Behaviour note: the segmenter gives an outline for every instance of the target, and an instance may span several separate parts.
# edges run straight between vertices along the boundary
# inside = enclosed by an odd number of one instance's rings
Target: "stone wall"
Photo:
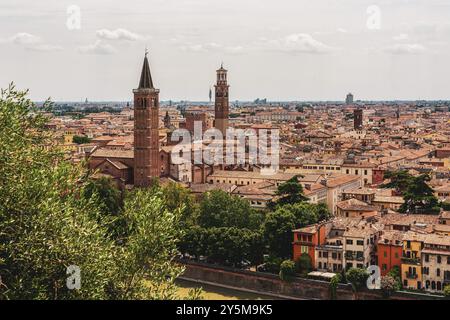
[[[316,299],[323,300],[330,299],[329,286],[329,282],[309,279],[297,278],[290,282],[282,281],[277,275],[236,269],[200,263],[187,263],[183,262],[186,268],[183,278],[187,279],[204,281],[216,284],[256,291],[262,294],[270,294],[302,299]],[[401,300],[437,299],[437,296],[424,295],[401,292],[393,295],[390,299]],[[350,285],[339,284],[337,290],[337,300],[351,300],[355,298]],[[380,292],[376,290],[363,290],[357,294],[357,298],[363,300],[368,300],[383,299]]]

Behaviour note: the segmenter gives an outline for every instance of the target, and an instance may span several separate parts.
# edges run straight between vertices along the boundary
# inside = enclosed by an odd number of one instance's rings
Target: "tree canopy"
[[[401,206],[400,211],[406,213],[435,213],[439,212],[439,201],[434,195],[434,190],[427,184],[431,179],[429,175],[425,174],[414,177],[405,170],[400,170],[396,171],[387,171],[385,174],[385,178],[391,181],[381,186],[387,188],[394,188],[398,193],[402,195],[405,201]]]
[[[387,183],[382,185],[383,188],[392,188],[396,190],[399,194],[403,194],[407,189],[409,185],[413,182],[413,176],[410,174],[405,170],[398,170],[396,171],[386,171],[384,175],[384,179],[388,179],[391,180]]]
[[[73,143],[80,144],[85,144],[91,142],[91,139],[86,136],[79,136],[75,135],[74,137],[73,135]]]
[[[345,276],[346,276],[346,280],[351,284],[354,291],[355,292],[356,292],[363,288],[366,284],[366,282],[369,276],[368,272],[364,269],[358,268],[349,268],[351,269],[347,270]]]
[[[213,227],[231,227],[255,229],[259,227],[258,223],[260,214],[250,207],[250,205],[248,201],[237,196],[229,194],[221,190],[214,190],[204,194],[199,206],[199,213],[197,219],[198,225],[206,228]]]
[[[209,262],[217,263],[239,267],[243,261],[247,261],[254,265],[261,263],[264,249],[264,239],[260,230],[263,218],[262,213],[251,208],[248,201],[239,197],[230,195],[224,191],[218,190],[213,190],[203,195],[197,210],[193,215],[192,223],[187,226],[186,233],[180,245],[180,250],[182,253],[192,255],[198,258],[201,256],[207,257]]]
[[[405,201],[400,210],[403,212],[412,213],[438,213],[440,209],[439,206],[438,199],[434,196],[434,192],[432,188],[426,183],[432,179],[427,175],[421,175],[417,177],[414,177],[411,183],[407,188],[403,195]]]
[[[176,253],[178,239],[183,235],[177,225],[181,214],[179,210],[170,211],[164,204],[162,194],[144,190],[136,190],[126,196],[121,212],[108,212],[119,210],[113,203],[118,196],[106,181],[99,183],[90,181],[83,167],[67,162],[62,151],[55,145],[52,133],[46,129],[47,118],[26,96],[26,92],[17,91],[12,85],[6,90],[2,90],[0,102],[0,220],[0,299],[176,299],[174,281],[183,269],[171,262]],[[79,289],[71,290],[66,286],[68,266],[80,267],[81,285]],[[106,215],[121,214],[125,223],[120,241],[109,230],[111,220]]]
[[[288,258],[292,256],[292,252],[293,230],[299,228],[325,220],[329,218],[330,214],[325,204],[314,204],[303,202],[299,202],[301,203],[289,204],[279,207],[273,212],[267,214],[264,225],[264,235],[269,248],[269,254],[284,258]]]
[[[294,177],[279,185],[276,192],[276,196],[278,196],[278,198],[271,207],[274,207],[274,205],[281,206],[288,204],[293,204],[304,201],[308,200],[303,193],[303,188],[298,179],[298,176],[294,176]]]
[[[273,256],[284,258],[290,258],[292,255],[292,246],[291,244],[293,240],[292,232],[295,228],[296,224],[296,218],[294,214],[288,210],[281,208],[268,214],[264,224],[264,236],[267,242],[269,249],[269,254]]]

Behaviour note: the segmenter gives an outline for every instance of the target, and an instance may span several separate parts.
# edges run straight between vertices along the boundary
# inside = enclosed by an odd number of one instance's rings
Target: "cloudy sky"
[[[0,0],[0,87],[5,87],[13,80],[19,88],[29,88],[32,99],[40,100],[50,97],[55,101],[108,100],[131,100],[132,91],[137,85],[145,47],[148,46],[152,75],[163,100],[207,100],[209,88],[215,80],[215,71],[222,61],[229,71],[230,95],[232,100],[252,100],[258,97],[273,100],[343,100],[347,92],[353,92],[356,99],[450,99],[450,0],[172,0]],[[82,16],[77,20],[77,8]]]

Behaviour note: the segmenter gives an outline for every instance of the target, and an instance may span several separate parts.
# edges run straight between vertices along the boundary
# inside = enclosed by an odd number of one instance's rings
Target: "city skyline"
[[[266,98],[270,101],[343,101],[347,92],[352,92],[357,100],[449,100],[446,76],[450,70],[448,36],[450,32],[448,3],[440,0],[425,1],[421,0],[346,1],[338,3],[328,0],[310,2],[289,0],[273,3],[250,0],[240,3],[234,0],[223,3],[200,0],[180,1],[130,1],[125,4],[114,0],[104,1],[101,5],[83,0],[74,2],[60,1],[56,4],[47,0],[41,1],[38,5],[28,0],[14,1],[6,0],[0,6],[1,27],[0,46],[2,51],[0,87],[5,88],[12,80],[20,88],[29,88],[32,100],[42,101],[49,97],[54,101],[129,101],[132,97],[129,87],[136,87],[136,78],[145,48],[149,48],[149,58],[156,86],[161,89],[161,101],[208,101],[208,92],[214,82],[215,72],[222,61],[229,71],[230,101],[251,101],[257,98]],[[76,4],[81,12],[80,29],[70,30],[67,25],[74,12],[67,9]],[[373,5],[380,10],[379,26],[372,28]]]

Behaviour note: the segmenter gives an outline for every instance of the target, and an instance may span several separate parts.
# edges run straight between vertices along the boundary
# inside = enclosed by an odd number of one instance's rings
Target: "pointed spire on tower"
[[[220,67],[217,71],[226,71],[226,70],[223,65],[223,62],[221,62],[221,66]]]
[[[146,48],[144,61],[139,85],[139,89],[154,89],[154,88],[151,75],[150,70],[149,64],[147,56],[148,55],[148,51]]]

